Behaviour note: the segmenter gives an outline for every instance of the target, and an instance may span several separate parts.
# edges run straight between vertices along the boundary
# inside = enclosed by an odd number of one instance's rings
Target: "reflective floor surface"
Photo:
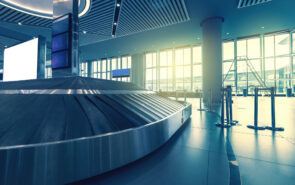
[[[187,185],[217,185],[240,184],[233,180],[230,171],[229,164],[233,164],[238,170],[241,184],[246,185],[294,185],[295,179],[295,98],[290,98],[280,97],[276,98],[276,114],[277,126],[284,127],[285,132],[273,132],[268,130],[260,131],[255,131],[247,128],[247,124],[253,124],[254,110],[254,97],[239,97],[234,99],[233,109],[234,115],[234,119],[239,121],[239,125],[226,129],[222,129],[215,126],[215,122],[219,121],[219,117],[218,113],[210,112],[199,112],[199,99],[188,99],[188,101],[193,103],[193,112],[191,120],[166,144],[156,151],[146,157],[126,166],[102,175],[97,176],[80,182],[74,184],[97,185]],[[259,97],[259,125],[271,125],[270,118],[270,97]],[[232,147],[229,151],[226,143]],[[230,156],[234,156],[235,160],[234,162]]]

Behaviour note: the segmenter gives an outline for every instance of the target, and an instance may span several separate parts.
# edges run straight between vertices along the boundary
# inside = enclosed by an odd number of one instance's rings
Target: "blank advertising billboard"
[[[38,56],[38,38],[32,40],[10,47],[5,49],[4,52],[4,56],[3,77],[3,81],[17,81],[22,80],[37,79]]]

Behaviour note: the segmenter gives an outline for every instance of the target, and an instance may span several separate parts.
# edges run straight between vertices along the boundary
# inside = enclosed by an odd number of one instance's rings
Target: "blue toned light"
[[[121,69],[117,70],[113,70],[112,72],[112,76],[113,78],[124,77],[130,77],[130,69]]]

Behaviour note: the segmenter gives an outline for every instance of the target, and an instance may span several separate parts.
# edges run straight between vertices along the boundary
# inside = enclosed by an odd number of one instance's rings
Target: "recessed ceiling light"
[[[266,27],[262,26],[261,29],[264,29]]]
[[[115,23],[114,21],[114,25],[117,25],[116,21]]]
[[[112,35],[113,39],[115,36],[113,33]]]
[[[22,25],[22,23],[20,22],[18,22],[18,25]]]
[[[227,32],[226,35],[229,35],[231,33]]]
[[[120,4],[118,3],[115,5],[118,7],[120,7]]]
[[[86,34],[88,32],[84,30],[83,33],[84,34]]]

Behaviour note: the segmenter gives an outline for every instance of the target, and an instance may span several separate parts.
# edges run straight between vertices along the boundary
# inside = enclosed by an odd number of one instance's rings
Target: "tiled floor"
[[[284,127],[286,131],[274,133],[268,130],[256,132],[247,128],[247,124],[253,124],[253,104],[254,100],[253,97],[239,97],[234,99],[234,119],[239,120],[240,124],[229,129],[220,129],[213,124],[220,119],[217,113],[203,112],[196,111],[199,106],[199,99],[189,99],[193,104],[193,114],[191,120],[165,145],[153,153],[146,157],[126,166],[108,173],[78,183],[76,184],[129,185],[188,185],[192,184],[209,185],[228,185],[230,181],[229,163],[225,143],[227,139],[231,145],[233,150],[229,155],[235,155],[239,169],[241,180],[243,185],[295,185],[295,98],[286,98],[282,97],[276,98],[276,113],[278,126]],[[264,125],[270,125],[270,98],[263,97],[259,99],[259,124]]]

